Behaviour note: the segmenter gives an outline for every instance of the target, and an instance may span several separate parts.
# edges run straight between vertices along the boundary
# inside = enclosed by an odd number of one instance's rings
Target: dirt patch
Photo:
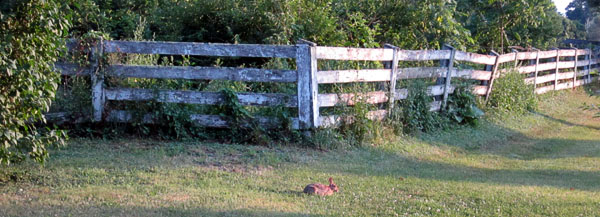
[[[189,200],[190,198],[191,197],[187,194],[183,193],[171,193],[164,195],[162,198],[162,200],[170,202],[185,202]]]
[[[210,170],[216,170],[228,172],[238,173],[242,174],[263,175],[267,172],[273,170],[273,166],[263,166],[261,165],[253,166],[238,164],[229,164],[225,165],[219,164],[204,164],[206,165],[201,165],[201,166]]]

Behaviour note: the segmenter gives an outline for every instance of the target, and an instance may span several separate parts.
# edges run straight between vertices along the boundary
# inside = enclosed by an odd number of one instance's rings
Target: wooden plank
[[[286,83],[296,82],[297,78],[297,74],[296,71],[290,70],[275,70],[267,69],[245,68],[213,67],[195,67],[173,66],[148,66],[126,65],[113,65],[108,67],[108,72],[110,76],[124,77],[147,78],[172,79],[186,79],[209,80],[227,80],[236,81],[259,82],[288,82]]]
[[[421,61],[438,60],[442,60],[449,59],[451,52],[450,50],[399,50],[398,53],[399,57],[399,61]]]
[[[216,128],[228,128],[232,125],[226,118],[216,115],[203,115],[195,114],[190,116],[190,120],[194,122],[198,125],[207,127]],[[282,121],[276,118],[272,117],[266,117],[258,116],[254,118],[262,128],[269,129],[273,129],[283,127]],[[299,129],[299,122],[298,118],[291,118],[291,129]]]
[[[315,128],[318,127],[318,122],[319,110],[317,97],[318,91],[317,69],[316,48],[316,44],[314,43],[302,40],[298,42],[297,46],[296,61],[298,75],[297,86],[298,111],[300,128],[305,129]]]
[[[105,99],[103,85],[104,87],[104,74],[99,72],[99,59],[103,57],[103,40],[104,39],[100,38],[99,43],[92,48],[90,60],[92,61],[89,72],[91,80],[92,100],[93,113],[92,118],[93,122],[98,122],[102,121],[103,117]]]
[[[572,81],[566,82],[565,82],[558,84],[556,88],[559,90],[563,89],[567,89],[579,86],[593,82],[591,79],[590,81],[586,80],[577,80],[574,86]],[[554,85],[547,85],[549,86],[545,86],[537,88],[536,89],[536,93],[539,94],[543,94],[553,90],[554,89]],[[592,80],[594,80],[598,79],[596,78]]]
[[[590,52],[590,50],[588,49],[578,49],[577,51],[577,55],[579,56],[584,55],[588,55]]]
[[[169,90],[128,89],[122,88],[124,89],[105,89],[106,99],[120,101],[145,101],[156,100],[157,102],[170,103],[202,104],[209,105],[219,105],[225,103],[225,98],[220,92],[203,92],[191,91]],[[274,106],[283,105],[286,107],[298,107],[297,96],[288,94],[270,93],[236,93],[241,105],[248,106]]]
[[[321,84],[342,83],[361,82],[375,82],[390,81],[390,69],[367,69],[363,70],[345,70],[323,71],[318,71],[317,74],[318,83]]]
[[[519,67],[517,70],[521,73],[530,73],[535,72],[536,69],[539,71],[537,72],[542,71],[555,70],[557,64],[554,62],[550,62],[548,63],[538,64],[534,65]],[[566,64],[559,64],[559,69],[565,68],[569,68],[568,63]]]
[[[354,105],[358,101],[363,101],[369,104],[375,104],[384,103],[388,101],[388,94],[384,91],[376,91],[374,92],[370,92],[362,94],[363,93],[352,93],[334,94],[336,93],[330,94],[319,94],[318,97],[319,103],[319,107],[332,107],[342,105]]]
[[[536,68],[539,71],[556,70],[557,68],[557,63],[555,62],[551,62],[547,63],[533,65],[520,67],[516,70],[521,73],[530,73],[535,72]],[[572,68],[576,65],[574,61],[562,61],[558,63],[558,69],[563,69]]]
[[[578,70],[577,75],[578,76],[584,76],[588,74],[590,70],[586,69],[582,69],[584,70]]]
[[[430,106],[430,111],[440,111],[441,109],[441,101],[435,101],[431,103]]]
[[[586,57],[584,60],[581,60],[577,62],[577,67],[584,67],[589,65],[590,63],[590,59],[589,61]]]
[[[44,114],[44,117],[48,123],[57,124],[63,124],[65,123],[76,124],[89,122],[89,117],[83,116],[74,116],[70,113],[66,112],[55,112],[53,113],[48,113]]]
[[[201,126],[215,128],[229,128],[231,125],[227,119],[217,115],[213,115],[193,114],[188,118],[198,126]],[[107,121],[122,123],[132,123],[135,121],[131,111],[117,110],[111,110],[107,116]],[[257,116],[255,119],[263,128],[270,129],[281,127],[282,123],[279,119],[272,117]],[[155,124],[156,122],[151,114],[146,114],[138,120],[142,123],[149,124]],[[291,129],[299,129],[299,122],[298,118],[291,118]]]
[[[226,44],[206,43],[184,42],[167,42],[145,41],[106,41],[105,46],[105,52],[112,53],[126,53],[149,54],[176,55],[220,56],[221,57],[265,57],[288,58],[296,58],[296,46],[280,45],[268,45],[246,44]]]
[[[548,51],[540,51],[539,54],[539,58],[542,59],[552,58],[556,57],[558,51],[556,50],[550,50]]]
[[[60,63],[55,63],[54,66],[55,70],[60,71],[61,75],[72,76],[81,75],[81,76],[85,75],[89,75],[89,74],[91,70],[89,67],[83,67],[78,64],[71,63],[59,62]]]
[[[504,63],[508,62],[513,61],[515,60],[516,54],[514,53],[506,53],[508,54],[499,55],[498,58],[498,64]]]
[[[558,68],[561,69],[574,68],[575,66],[575,61],[562,61],[557,65],[559,65]]]
[[[484,85],[475,85],[472,90],[474,94],[482,96],[486,95],[488,87]]]
[[[558,80],[571,79],[572,79],[574,75],[574,72],[566,72],[564,73],[559,73],[558,76],[554,74],[550,74],[542,76],[539,76],[536,81],[537,83],[535,84],[541,84],[553,81],[555,81],[556,77]],[[526,82],[531,82],[532,84],[535,79],[531,78],[525,79]]]
[[[320,117],[320,127],[326,127],[324,128],[333,127],[339,127],[341,123],[345,123],[350,124],[354,122],[354,117],[352,116],[345,116],[331,115],[329,116],[324,116]],[[386,117],[388,113],[387,110],[378,110],[374,111],[369,111],[367,114],[367,118],[371,119],[372,120],[382,120]]]
[[[495,62],[495,57],[490,55],[479,54],[466,52],[460,51],[456,51],[455,58],[455,60],[460,61],[465,61],[480,64],[489,65],[493,65]]]
[[[427,95],[432,96],[440,96],[444,94],[444,89],[445,85],[435,85],[427,87]],[[396,100],[402,100],[407,98],[408,96],[408,89],[404,88],[402,89],[397,89],[395,94],[396,96]],[[453,93],[455,89],[454,85],[453,87],[452,85],[449,90],[449,93]]]
[[[537,56],[537,52],[518,52],[517,55],[517,59],[520,60],[527,60],[536,59]]]
[[[488,71],[478,70],[466,69],[462,69],[458,70],[453,68],[453,72],[452,77],[457,77],[466,79],[481,80],[486,80],[484,81],[490,80],[492,72]]]
[[[316,53],[317,59],[334,60],[343,60],[366,61],[393,61],[393,49],[377,48],[360,48],[338,47],[330,47],[316,46]]]
[[[397,78],[400,79],[404,79],[425,78],[434,78],[445,77],[447,69],[446,67],[413,67],[409,68],[399,68],[398,70],[398,74]]]
[[[575,56],[576,52],[575,50],[569,49],[561,49],[563,50],[559,50],[559,55],[563,57],[574,56]]]
[[[142,117],[136,118],[133,116],[134,112],[122,110],[112,110],[107,113],[106,121],[120,123],[131,123],[135,122],[147,124],[152,124],[156,122],[154,117],[150,114],[144,114]]]

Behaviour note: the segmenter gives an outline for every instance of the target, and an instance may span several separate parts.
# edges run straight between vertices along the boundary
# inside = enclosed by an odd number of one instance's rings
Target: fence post
[[[449,45],[444,45],[445,50],[446,49],[450,49],[451,53],[447,67],[448,67],[446,75],[445,82],[443,97],[443,103],[441,109],[441,110],[445,110],[446,108],[448,97],[450,91],[451,85],[451,81],[453,69],[453,65],[456,52],[455,48]]]
[[[496,58],[492,71],[490,79],[490,83],[489,84],[486,93],[485,101],[487,105],[487,103],[491,92],[493,87],[494,81],[496,76],[496,72],[498,71],[500,55],[496,52],[495,51],[491,51],[492,53],[492,55],[496,56]]]
[[[585,75],[584,79],[586,79],[587,83],[591,83],[591,78],[590,80],[591,74],[590,76],[592,68],[591,66],[592,60],[592,52],[593,52],[591,48],[588,48],[589,52],[587,57],[588,61],[588,69]]]
[[[575,89],[576,85],[578,69],[578,50],[577,48],[573,48],[575,49],[574,62],[574,71],[573,82],[572,89]]]
[[[514,66],[515,70],[518,65],[518,52],[519,54],[518,50],[514,49],[512,49],[512,51],[515,55],[514,60]]]
[[[104,84],[104,73],[99,71],[99,59],[101,59],[103,55],[103,40],[101,37],[91,50],[90,60],[91,62],[90,69],[90,73],[92,92],[91,94],[92,98],[93,113],[92,122],[98,122],[102,121],[104,108],[105,99],[103,86]]]
[[[535,75],[534,80],[534,93],[536,93],[537,87],[537,82],[539,70],[538,71],[539,61],[539,56],[540,50],[538,49],[536,49],[536,53],[535,68],[534,77]]]
[[[388,48],[393,49],[393,59],[390,65],[391,70],[390,71],[390,79],[388,108],[389,108],[388,114],[392,114],[391,113],[394,107],[396,99],[396,85],[397,81],[398,63],[398,56],[399,48],[390,44],[386,44],[385,43],[384,48]]]
[[[557,49],[556,52],[557,52],[556,55],[556,59],[555,66],[556,64],[555,71],[555,75],[554,88],[555,92],[557,90],[558,78],[559,69],[560,55],[560,49]]]
[[[301,39],[297,43],[296,47],[297,83],[297,89],[299,120],[301,129],[307,129],[319,127],[319,108],[317,96],[318,96],[318,82],[316,76],[317,68],[316,47],[315,43]]]

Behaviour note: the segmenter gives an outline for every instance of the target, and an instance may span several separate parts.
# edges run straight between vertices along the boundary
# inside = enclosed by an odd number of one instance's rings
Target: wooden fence
[[[292,127],[296,129],[305,129],[335,125],[340,122],[341,116],[320,116],[320,109],[342,105],[352,105],[357,98],[371,104],[387,104],[387,108],[370,112],[369,117],[375,119],[383,119],[396,101],[406,99],[408,94],[408,89],[396,89],[397,80],[423,78],[438,78],[436,85],[428,87],[428,94],[439,99],[431,104],[431,110],[436,111],[445,107],[448,97],[455,90],[451,80],[457,78],[480,81],[472,89],[474,93],[487,98],[493,88],[494,80],[515,66],[520,73],[528,74],[526,81],[537,86],[535,91],[539,94],[554,90],[568,89],[592,82],[597,77],[590,74],[598,65],[598,59],[590,50],[564,49],[546,51],[516,52],[500,55],[495,53],[487,55],[459,51],[447,45],[443,50],[403,50],[392,45],[387,45],[383,48],[355,48],[318,46],[311,42],[301,40],[295,45],[212,44],[206,43],[110,41],[102,41],[93,48],[91,66],[82,70],[76,64],[60,63],[56,64],[63,75],[87,75],[91,77],[92,87],[93,121],[131,122],[133,120],[131,111],[117,110],[106,111],[105,106],[106,101],[155,101],[165,103],[177,103],[211,105],[218,105],[223,103],[225,99],[221,93],[213,92],[174,90],[157,90],[122,88],[105,88],[104,77],[171,79],[219,80],[251,82],[264,82],[295,83],[297,87],[297,94],[269,93],[236,93],[242,106],[283,106],[298,109],[297,117],[292,118]],[[171,66],[110,65],[105,68],[104,73],[98,73],[98,57],[106,53],[177,55],[228,57],[286,58],[295,60],[296,70],[276,69],[213,67]],[[319,84],[357,83],[355,82],[386,82],[389,89],[364,93],[319,93]],[[383,62],[387,67],[383,69],[339,70],[318,70],[319,61],[372,61]],[[189,119],[202,126],[224,128],[228,127],[228,120],[216,115],[192,114]],[[399,67],[400,62],[439,61],[439,67]],[[275,126],[280,121],[272,117],[257,117],[258,121],[266,127]],[[152,115],[145,115],[143,121],[149,123],[153,122]]]

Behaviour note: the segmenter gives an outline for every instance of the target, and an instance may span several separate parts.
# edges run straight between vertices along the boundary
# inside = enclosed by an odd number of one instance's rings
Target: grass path
[[[268,148],[264,147],[184,142],[165,142],[146,140],[72,140],[67,148],[53,151],[51,160],[44,166],[29,163],[13,167],[0,167],[0,216],[240,216],[393,216],[397,215],[482,216],[600,216],[600,119],[593,119],[594,112],[582,109],[583,102],[600,104],[600,99],[589,96],[584,90],[556,92],[553,96],[545,96],[538,112],[517,118],[492,118],[473,129],[468,127],[440,133],[400,138],[370,147],[347,151],[318,152],[313,150],[285,147]],[[307,196],[301,193],[303,187],[310,182],[326,182],[331,175],[342,191],[330,197]]]

